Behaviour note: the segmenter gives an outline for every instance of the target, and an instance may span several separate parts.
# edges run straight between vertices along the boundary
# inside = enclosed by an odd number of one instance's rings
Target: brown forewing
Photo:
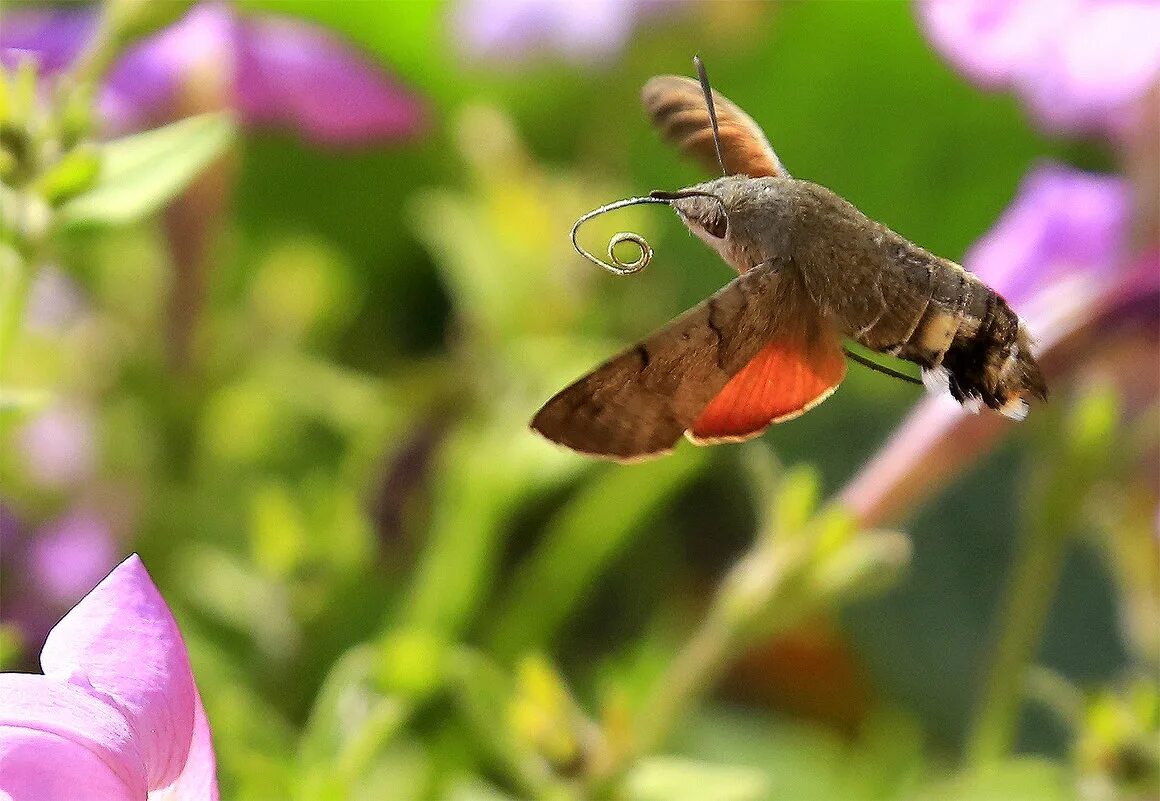
[[[700,84],[688,78],[677,76],[658,76],[649,80],[642,89],[642,102],[647,113],[665,138],[709,171],[716,172],[718,167],[711,122]],[[759,126],[741,109],[722,95],[713,91],[725,169],[728,174],[743,174],[751,177],[782,176],[787,174]]]
[[[778,327],[777,311],[798,308],[800,289],[792,282],[779,275],[773,265],[765,264],[750,270],[692,309],[558,393],[536,415],[530,426],[547,438],[581,452],[627,461],[670,451],[703,410],[739,370],[775,335]]]

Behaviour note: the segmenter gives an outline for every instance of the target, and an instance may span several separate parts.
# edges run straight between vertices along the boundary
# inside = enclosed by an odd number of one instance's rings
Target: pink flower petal
[[[8,801],[74,801],[81,796],[88,801],[139,801],[144,797],[142,791],[135,791],[126,785],[97,754],[81,745],[57,735],[37,730],[0,725],[0,797]],[[83,796],[77,794],[83,787]]]
[[[586,2],[561,2],[557,0],[460,0],[454,12],[455,39],[469,55],[498,61],[517,62],[535,54],[556,52],[575,62],[592,62],[613,56],[623,48],[646,3],[636,0],[590,0]]]
[[[80,52],[96,28],[96,15],[89,9],[67,8],[25,8],[10,10],[6,8],[0,31],[0,64],[12,68],[26,56],[31,57],[38,65],[41,72],[51,72],[67,67]]]
[[[923,399],[898,427],[894,434],[839,494],[838,503],[853,512],[864,528],[898,521],[909,510],[954,478],[964,466],[972,463],[986,452],[1016,423],[996,414],[985,413],[974,415],[965,412],[962,406],[949,396],[931,396]]]
[[[244,120],[252,124],[296,127],[307,137],[329,145],[368,143],[376,139],[406,137],[416,134],[424,125],[425,111],[419,100],[385,75],[383,70],[320,28],[292,20],[273,17],[251,17],[241,21],[237,45],[238,73],[238,100]]]
[[[985,89],[1012,89],[1020,95],[1043,127],[1054,131],[1119,133],[1136,105],[1160,75],[1160,5],[1152,0],[929,0],[918,5],[919,19],[933,46],[962,73]]]
[[[201,3],[180,21],[152,37],[129,48],[113,67],[99,97],[99,108],[111,134],[152,126],[165,118],[165,112],[183,83],[202,65],[211,64],[214,68],[228,71],[227,83],[232,84],[233,17],[221,3]],[[6,14],[0,30],[0,62],[10,66],[18,61],[22,53],[30,54],[47,73],[69,67],[96,30],[97,15],[92,8],[51,10],[25,9]]]
[[[415,135],[425,127],[426,111],[423,102],[387,76],[386,71],[322,28],[288,19],[260,15],[237,17],[224,3],[211,2],[199,4],[179,22],[129,50],[113,67],[100,98],[100,110],[112,134],[152,126],[170,116],[181,92],[196,92],[207,87],[221,94],[222,105],[238,105],[246,122],[289,127],[320,143],[329,145],[360,144]],[[67,66],[93,31],[94,16],[89,10],[46,13],[36,10],[11,14],[0,29],[0,56],[5,64],[15,63],[25,50],[52,69]]]
[[[1160,73],[1160,3],[1127,1],[1083,4],[1047,43],[1039,57],[1016,76],[1015,87],[1035,115],[1052,130],[1079,130],[1102,127],[1118,110],[1126,107],[1145,93]]]
[[[186,764],[181,774],[168,790],[176,801],[218,801],[219,795],[216,780],[216,762],[210,727],[200,697],[195,697],[196,704],[193,736]]]
[[[48,637],[40,658],[46,676],[60,678],[82,674],[97,695],[118,707],[125,715],[143,758],[149,790],[170,786],[184,770],[191,750],[198,700],[186,648],[174,619],[137,555],[133,555],[122,563],[57,624]]]
[[[212,72],[215,83],[228,87],[233,86],[235,73],[234,57],[236,25],[233,15],[224,4],[211,2],[198,4],[178,22],[129,50],[117,63],[111,72],[101,99],[101,110],[113,130],[120,132],[151,126],[173,115],[173,108],[178,94],[188,83],[204,79],[207,72]]]
[[[86,793],[85,797],[97,799],[143,798],[147,791],[144,763],[134,732],[119,709],[94,695],[82,675],[60,678],[28,674],[0,674],[0,793],[7,792],[18,798],[76,798],[77,788],[107,789],[109,796]],[[64,788],[67,792],[35,795],[37,775],[47,788],[53,788],[50,777],[85,777],[85,782]]]
[[[917,5],[919,20],[933,46],[961,72],[974,82],[986,88],[999,89],[1007,86],[1037,58],[1052,30],[1057,29],[1065,23],[1072,2],[1068,0],[1025,0],[1019,3],[1008,0],[926,0]]]
[[[1017,308],[1038,288],[1058,280],[1062,275],[1078,272],[1104,277],[1113,276],[1121,263],[1129,222],[1131,189],[1121,177],[1086,173],[1058,164],[1046,163],[1034,167],[1022,181],[1015,199],[995,224],[966,254],[963,266],[977,274]]]

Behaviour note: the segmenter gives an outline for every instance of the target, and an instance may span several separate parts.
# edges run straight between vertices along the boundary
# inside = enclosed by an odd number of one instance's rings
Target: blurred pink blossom
[[[76,406],[57,404],[38,414],[19,431],[17,438],[30,477],[39,484],[51,487],[74,485],[82,481],[91,473],[94,463],[94,422],[88,412]]]
[[[311,141],[330,146],[360,144],[415,135],[424,128],[425,105],[369,59],[318,26],[279,16],[234,14],[223,2],[201,3],[177,23],[127,51],[111,71],[100,99],[101,111],[113,133],[148,127],[171,116],[172,107],[182,104],[181,92],[204,90],[223,93],[247,125],[292,128]],[[0,33],[0,61],[10,66],[24,53],[31,53],[46,71],[67,68],[95,29],[96,13],[86,8],[28,8],[7,12]]]
[[[1150,352],[1131,368],[1154,395],[1159,368],[1155,337],[1160,301],[1160,251],[1152,250],[1142,256],[1130,256],[1127,250],[1130,218],[1130,187],[1121,178],[1093,175],[1057,165],[1042,165],[1027,175],[1013,203],[989,232],[965,255],[964,264],[1005,297],[1024,319],[1036,341],[1038,356],[1051,385],[1073,374],[1116,336],[1118,326],[1135,339],[1144,331]],[[923,399],[900,425],[893,436],[845,488],[839,498],[868,526],[896,519],[939,488],[1018,425],[993,414],[972,415],[948,397],[932,396]]]
[[[52,629],[41,653],[43,675],[0,673],[0,796],[15,801],[139,801],[164,798],[179,801],[209,801],[218,799],[215,762],[209,725],[194,681],[186,648],[174,619],[138,557],[134,554],[117,567]]]
[[[23,538],[23,525],[20,519],[7,504],[0,500],[0,555],[10,554],[12,549]],[[0,582],[0,591],[4,585]]]
[[[75,280],[57,266],[48,263],[38,270],[31,286],[25,318],[25,325],[30,332],[49,333],[63,331],[81,319],[87,307],[85,296]]]
[[[1160,4],[1151,0],[926,0],[918,4],[918,18],[935,48],[966,76],[984,88],[1017,92],[1043,127],[1056,132],[1118,131],[1130,124],[1134,106],[1156,81],[1160,70]]]
[[[461,0],[454,8],[452,23],[454,38],[468,55],[495,61],[517,62],[537,54],[557,54],[572,62],[596,62],[615,55],[623,49],[637,24],[647,15],[676,7],[683,0]]]
[[[30,545],[29,571],[38,588],[41,599],[55,606],[71,604],[106,573],[115,560],[115,544],[108,524],[99,516],[86,509],[78,508],[64,516],[43,525]]]
[[[111,527],[104,517],[91,508],[79,506],[37,528],[27,527],[7,505],[0,503],[0,546],[3,557],[0,581],[0,620],[14,623],[26,643],[37,645],[43,642],[54,621],[115,565],[117,546]]]

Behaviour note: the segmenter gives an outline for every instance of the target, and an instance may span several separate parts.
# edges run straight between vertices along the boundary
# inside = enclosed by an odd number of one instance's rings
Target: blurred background
[[[223,798],[616,798],[663,799],[1158,798],[1157,341],[1157,94],[1160,24],[1155,4],[479,0],[358,2],[248,0],[236,3],[112,3],[127,22],[117,37],[98,25],[99,6],[3,3],[0,36],[8,87],[0,128],[5,189],[0,357],[0,659],[5,670],[33,670],[47,630],[124,556],[138,551],[180,623],[213,728]],[[542,442],[526,426],[540,405],[567,382],[728,282],[731,272],[663,208],[631,208],[584,230],[593,250],[619,229],[642,232],[657,250],[652,268],[628,280],[607,276],[572,252],[567,233],[577,216],[609,201],[708,179],[659,140],[639,109],[639,87],[656,73],[688,74],[699,52],[715,86],[758,120],[792,175],[824,184],[921,246],[978,271],[1027,319],[1040,343],[1053,397],[1021,424],[963,413],[856,363],[832,400],[744,446],[680,447],[668,458],[632,467],[597,463]],[[735,612],[746,574],[758,588],[752,610]],[[792,591],[760,566],[794,564]]]

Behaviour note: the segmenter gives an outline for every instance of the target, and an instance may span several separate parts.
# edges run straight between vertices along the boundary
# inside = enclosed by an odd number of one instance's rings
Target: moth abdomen
[[[869,221],[860,235],[846,237],[849,257],[825,257],[815,246],[810,254],[808,279],[817,292],[819,275],[848,276],[858,289],[852,292],[829,292],[828,305],[843,333],[869,348],[914,362],[933,376],[944,375],[951,394],[962,403],[980,403],[1014,418],[1023,416],[1029,398],[1046,399],[1046,386],[1031,351],[1031,341],[1024,324],[1002,297],[961,266],[918,247],[885,226]],[[847,213],[839,218],[843,223],[851,217]],[[842,268],[836,273],[831,266],[836,264]]]
[[[1047,390],[1039,367],[1032,354],[1031,340],[1025,325],[999,294],[956,265],[946,262],[939,270],[942,281],[937,283],[945,289],[956,280],[961,284],[958,298],[932,298],[908,342],[896,350],[897,355],[919,364],[924,370],[943,374],[953,397],[964,404],[979,403],[1013,418],[1021,418],[1025,413],[1028,398],[1046,399]]]
[[[1047,388],[1040,369],[1032,354],[1031,341],[1025,325],[997,293],[976,280],[973,291],[985,293],[983,314],[977,317],[969,310],[942,361],[942,366],[947,372],[951,394],[961,402],[980,401],[988,407],[1018,418],[1025,414],[1027,398],[1046,400]]]

